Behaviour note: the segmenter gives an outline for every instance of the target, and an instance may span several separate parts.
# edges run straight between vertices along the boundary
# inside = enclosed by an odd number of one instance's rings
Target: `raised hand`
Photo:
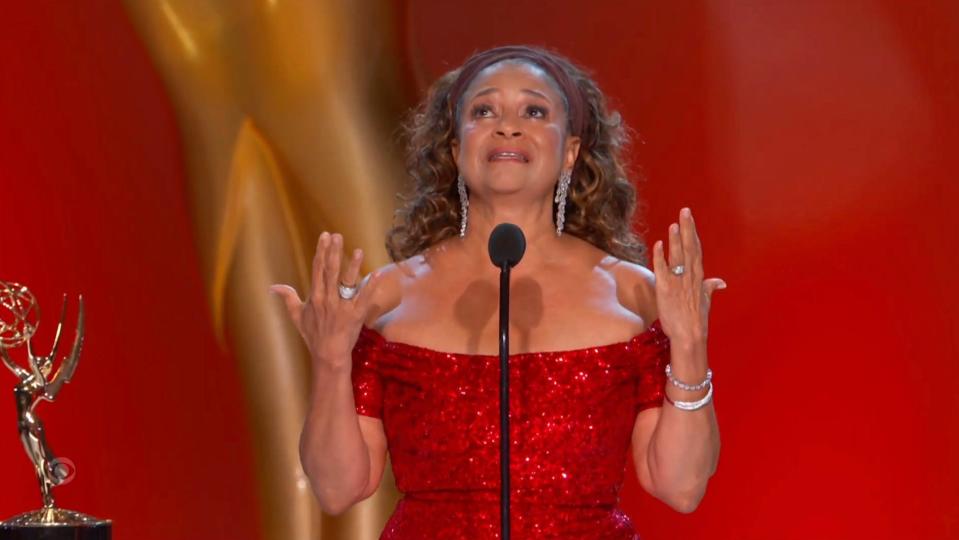
[[[312,287],[305,301],[301,300],[297,291],[289,285],[279,284],[270,287],[271,292],[283,298],[290,317],[308,347],[314,362],[320,362],[333,367],[343,367],[351,362],[351,353],[370,308],[370,300],[376,284],[376,275],[372,274],[359,289],[358,293],[349,300],[340,296],[339,285],[360,286],[357,282],[363,254],[361,249],[354,250],[346,272],[340,276],[343,241],[341,234],[323,232],[319,238],[312,266]]]
[[[726,283],[720,278],[703,279],[702,246],[689,208],[683,208],[679,215],[679,223],[670,224],[668,235],[669,241],[668,266],[665,258],[662,240],[657,241],[653,248],[653,265],[656,278],[656,296],[660,322],[663,330],[673,343],[687,343],[692,344],[705,342],[708,334],[708,314],[711,304],[712,293],[717,289],[726,288]]]

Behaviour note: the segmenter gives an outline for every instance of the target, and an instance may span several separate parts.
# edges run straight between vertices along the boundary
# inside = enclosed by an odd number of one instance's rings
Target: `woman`
[[[313,357],[314,378],[311,402],[300,443],[301,460],[323,510],[336,515],[375,492],[384,469],[387,442],[398,487],[404,494],[380,538],[495,538],[499,530],[498,313],[498,270],[489,261],[486,242],[493,227],[505,221],[520,225],[527,239],[527,252],[511,274],[511,525],[515,538],[638,538],[628,517],[616,507],[629,447],[641,487],[680,512],[691,512],[700,501],[718,460],[719,438],[706,359],[707,317],[712,291],[725,286],[721,279],[703,279],[701,246],[688,208],[669,229],[668,264],[662,241],[654,243],[652,272],[645,267],[646,251],[630,229],[636,194],[621,165],[622,127],[617,114],[607,112],[602,94],[591,79],[563,57],[540,49],[514,46],[483,51],[437,81],[409,123],[408,171],[416,186],[386,244],[394,261],[356,286],[363,253],[356,250],[341,276],[342,236],[322,233],[313,263],[314,285],[305,303],[290,286],[276,286]]]

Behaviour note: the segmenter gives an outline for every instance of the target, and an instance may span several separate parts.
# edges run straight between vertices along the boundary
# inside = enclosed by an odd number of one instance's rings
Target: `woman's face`
[[[561,171],[573,167],[579,147],[579,137],[567,136],[567,116],[562,96],[541,69],[533,65],[504,62],[490,66],[479,73],[464,92],[459,121],[459,136],[451,144],[454,160],[473,193],[508,194],[526,191],[533,199],[551,195]]]

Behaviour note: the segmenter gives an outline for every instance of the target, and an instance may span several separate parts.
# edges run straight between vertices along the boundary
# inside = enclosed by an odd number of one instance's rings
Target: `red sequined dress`
[[[515,354],[510,357],[511,453],[511,534],[518,540],[542,539],[639,540],[630,520],[618,506],[634,420],[641,409],[662,405],[666,380],[664,369],[669,360],[669,343],[657,319],[642,333],[625,342],[574,350]],[[403,495],[380,536],[381,540],[446,539],[486,540],[500,537],[499,398],[499,356],[439,352],[418,346],[390,341],[364,326],[353,352],[352,378],[357,413],[382,419],[397,487]]]

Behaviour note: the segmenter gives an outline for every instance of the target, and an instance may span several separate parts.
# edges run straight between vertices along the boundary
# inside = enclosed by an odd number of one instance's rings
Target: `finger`
[[[325,278],[327,289],[327,297],[329,302],[335,302],[339,300],[339,293],[338,289],[340,273],[340,266],[342,255],[342,235],[335,233],[331,235],[330,243],[325,270]]]
[[[323,282],[323,267],[325,259],[325,246],[324,242],[329,234],[325,231],[318,237],[315,254],[313,259],[312,268],[312,282],[311,286],[310,297],[315,299],[321,297],[325,290]]]
[[[281,297],[287,310],[289,315],[295,324],[298,326],[303,303],[295,289],[289,285],[281,284],[271,285],[269,289],[271,293]]]
[[[321,236],[321,259],[319,263],[319,277],[315,299],[316,303],[321,304],[325,302],[329,292],[328,270],[332,239],[332,235],[325,231]]]
[[[669,251],[668,256],[669,264],[670,268],[685,264],[683,249],[680,234],[679,225],[676,223],[672,223],[668,230]]]
[[[665,279],[668,269],[665,259],[663,249],[663,244],[662,240],[659,240],[654,243],[653,250],[653,269],[658,282],[660,278]]]
[[[380,283],[381,274],[378,272],[373,272],[364,279],[360,287],[359,293],[355,299],[358,313],[365,320],[369,311],[373,305],[372,301],[375,296],[375,292]]]
[[[357,282],[361,264],[363,257],[362,249],[354,249],[347,268],[342,278],[342,282],[347,285],[358,286]]]
[[[687,269],[692,272],[694,276],[701,278],[703,274],[702,269],[702,251],[700,242],[690,208],[686,207],[680,211],[680,230],[683,249],[684,263]]]

